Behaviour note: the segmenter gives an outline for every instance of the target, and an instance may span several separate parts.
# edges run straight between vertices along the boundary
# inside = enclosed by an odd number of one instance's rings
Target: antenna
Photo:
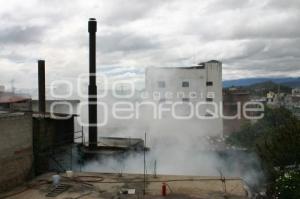
[[[143,193],[145,196],[146,192],[146,132],[145,130],[144,145],[144,188]]]
[[[15,79],[13,79],[9,82],[11,83],[11,87],[12,93],[15,93],[15,86],[14,88]]]
[[[154,163],[154,178],[157,178],[157,160],[155,160]]]

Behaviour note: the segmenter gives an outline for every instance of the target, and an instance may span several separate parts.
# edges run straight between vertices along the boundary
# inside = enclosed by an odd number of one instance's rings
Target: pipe
[[[45,61],[43,60],[38,60],[38,87],[39,105],[39,112],[44,113],[46,112],[45,95]]]
[[[96,38],[97,26],[97,22],[95,18],[90,18],[88,23],[89,41],[89,78],[88,95],[89,125],[89,149],[93,149],[97,148],[97,95],[96,74]]]

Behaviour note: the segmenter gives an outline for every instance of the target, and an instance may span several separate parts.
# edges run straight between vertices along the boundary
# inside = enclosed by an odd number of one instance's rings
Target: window
[[[182,87],[189,87],[189,82],[187,81],[183,81],[182,83]]]
[[[163,103],[167,101],[166,100],[165,98],[160,98],[159,103]]]
[[[214,115],[210,114],[212,113],[206,112],[205,116],[208,117],[212,117]]]
[[[166,86],[166,85],[165,81],[158,81],[158,87],[161,88],[165,88]]]
[[[208,98],[207,96],[206,101],[208,102],[212,102],[213,100],[213,98]]]
[[[213,82],[212,81],[208,81],[207,83],[206,81],[206,86],[213,86]]]
[[[185,102],[189,102],[191,100],[188,98],[182,98],[182,101]]]

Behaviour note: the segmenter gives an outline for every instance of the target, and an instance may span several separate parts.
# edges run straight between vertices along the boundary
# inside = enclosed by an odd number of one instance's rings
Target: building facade
[[[225,116],[233,116],[238,115],[239,105],[240,107],[241,112],[244,111],[243,108],[244,104],[250,101],[250,95],[249,91],[246,90],[241,88],[231,87],[232,88],[223,89],[223,112]],[[246,119],[243,114],[239,115],[241,116],[240,118],[228,119],[223,118],[224,130],[224,135],[229,135],[232,133],[240,131],[242,126],[248,122],[250,121]]]
[[[147,68],[145,76],[146,82],[146,90],[153,101],[159,104],[164,103],[174,103],[178,104],[175,109],[176,115],[188,116],[193,115],[193,117],[188,119],[189,121],[193,120],[193,131],[196,132],[201,129],[201,134],[211,136],[222,136],[223,132],[223,122],[219,114],[222,108],[222,63],[213,59],[212,61],[201,63],[196,66],[188,67],[164,67],[160,68],[156,67]],[[185,123],[184,119],[176,122],[176,124]],[[163,119],[170,119],[170,115],[167,114]],[[181,102],[183,105],[179,106]],[[197,125],[195,126],[195,121]]]

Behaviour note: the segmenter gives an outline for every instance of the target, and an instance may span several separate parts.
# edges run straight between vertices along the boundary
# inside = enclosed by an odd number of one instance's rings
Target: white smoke
[[[243,151],[233,151],[226,153],[221,150],[225,140],[214,141],[208,136],[210,133],[206,127],[213,124],[206,121],[199,121],[199,119],[195,119],[183,121],[169,120],[155,120],[148,117],[150,113],[145,111],[140,115],[144,115],[140,119],[122,120],[117,120],[112,117],[108,118],[108,124],[102,127],[98,128],[98,136],[111,137],[136,138],[144,139],[146,133],[147,142],[146,144],[150,149],[146,154],[146,166],[148,174],[154,174],[155,161],[157,174],[189,175],[206,176],[220,176],[220,171],[224,176],[236,177],[240,177],[252,186],[259,184],[263,179],[258,160],[254,154]],[[112,156],[90,161],[85,163],[82,169],[84,171],[123,173],[143,173],[144,162],[143,153],[131,153],[121,158]],[[111,98],[100,99],[109,104],[113,103],[115,100]],[[101,120],[101,108],[98,108],[98,120]],[[85,140],[88,140],[87,128],[85,128]],[[85,113],[82,117],[86,117]]]

